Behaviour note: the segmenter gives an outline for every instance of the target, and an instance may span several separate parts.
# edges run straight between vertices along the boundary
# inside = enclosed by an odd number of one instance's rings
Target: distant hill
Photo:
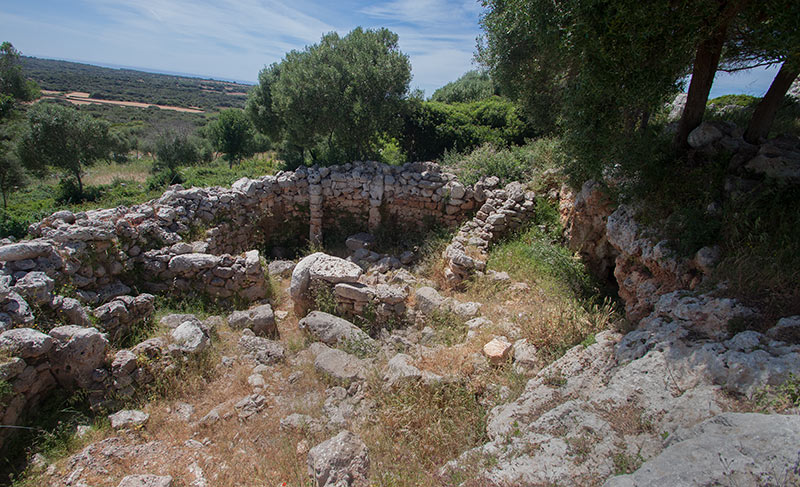
[[[114,69],[79,63],[30,57],[22,57],[21,61],[25,75],[39,83],[42,89],[63,92],[86,92],[92,98],[191,108],[198,108],[204,111],[216,111],[222,108],[234,107],[243,108],[250,85],[224,81],[152,73],[127,69]]]

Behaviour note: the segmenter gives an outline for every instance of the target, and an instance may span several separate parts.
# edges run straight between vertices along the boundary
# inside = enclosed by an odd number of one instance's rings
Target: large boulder
[[[780,485],[797,485],[800,479],[797,469],[798,449],[800,442],[800,415],[767,415],[752,413],[725,413],[707,420],[684,433],[674,435],[669,441],[669,446],[660,454],[644,463],[638,470],[629,475],[613,477],[606,481],[604,487],[626,487],[662,485],[773,485],[768,479],[781,480]]]
[[[239,329],[250,328],[256,335],[265,336],[276,336],[278,332],[275,319],[274,312],[269,304],[265,304],[242,311],[234,311],[228,318],[228,322],[231,327],[235,329]]]
[[[103,364],[109,343],[105,336],[95,328],[89,328],[73,325],[67,325],[54,328],[50,331],[50,336],[55,340],[55,344],[50,353],[51,370],[62,387],[73,388],[73,387],[88,388],[92,381],[92,372]]]
[[[198,253],[190,253],[176,256],[170,259],[168,267],[172,271],[177,274],[182,275],[194,273],[201,270],[213,268],[219,265],[221,258],[215,255]]]
[[[346,429],[334,437],[313,447],[308,454],[308,471],[313,480],[315,487],[342,487],[346,486],[359,487],[364,487],[368,486],[369,465],[370,465],[367,447],[361,439]]]
[[[343,342],[365,342],[372,343],[373,341],[367,334],[355,325],[346,320],[324,312],[318,311],[313,311],[299,322],[299,328],[307,330],[313,337],[328,345],[336,345]]]
[[[18,328],[3,332],[0,336],[0,348],[6,348],[13,356],[18,356],[24,359],[36,359],[48,353],[53,346],[54,342],[53,338],[36,330],[29,328]]]
[[[294,303],[295,313],[299,316],[304,316],[307,310],[313,302],[313,297],[309,296],[310,273],[311,266],[321,257],[327,255],[321,252],[317,252],[305,257],[297,264],[292,272],[289,291],[291,297]]]
[[[313,305],[314,299],[310,292],[312,282],[317,281],[332,286],[339,283],[350,283],[357,282],[363,271],[358,265],[343,259],[319,252],[307,256],[298,263],[293,271],[290,286],[290,295],[294,303],[295,313],[299,316],[304,316]]]
[[[199,325],[191,321],[185,321],[171,332],[171,336],[175,343],[176,348],[182,352],[192,354],[202,352],[208,346],[210,341],[208,337]]]

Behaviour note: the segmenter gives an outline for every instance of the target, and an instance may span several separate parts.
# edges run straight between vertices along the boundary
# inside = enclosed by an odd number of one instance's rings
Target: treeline
[[[150,73],[126,69],[115,69],[64,61],[42,59],[31,57],[21,57],[21,66],[27,77],[35,81],[45,90],[88,92],[93,98],[185,107],[196,107],[206,110],[214,111],[220,108],[243,108],[250,85],[212,80]]]

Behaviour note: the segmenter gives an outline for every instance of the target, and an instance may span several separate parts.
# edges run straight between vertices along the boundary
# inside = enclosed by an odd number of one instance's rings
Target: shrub
[[[523,143],[526,137],[533,134],[511,101],[498,97],[494,97],[474,102],[449,104],[436,102],[422,102],[418,100],[408,101],[403,118],[403,130],[399,141],[409,160],[431,160],[439,158],[447,151],[465,151],[486,143],[491,143],[498,146]]]
[[[460,153],[452,151],[446,151],[441,161],[443,165],[456,172],[460,180],[465,184],[472,185],[484,176],[497,176],[503,184],[513,181],[526,181],[532,179],[536,173],[542,173],[545,169],[557,167],[563,159],[557,139],[543,138],[534,141],[530,141],[524,145],[507,148],[499,148],[491,143],[485,144],[467,153]]]

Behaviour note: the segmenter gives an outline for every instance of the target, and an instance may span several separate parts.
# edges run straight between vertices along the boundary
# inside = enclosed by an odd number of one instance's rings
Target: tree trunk
[[[687,139],[690,132],[696,128],[702,122],[708,98],[713,82],[727,35],[728,28],[735,17],[744,7],[748,0],[725,2],[720,11],[716,27],[708,38],[702,41],[698,46],[693,66],[691,80],[685,107],[678,125],[673,144],[679,151],[684,151],[689,148]]]
[[[80,173],[80,169],[73,174],[77,177],[76,178],[79,186],[79,190],[80,198],[82,199],[84,195],[83,186],[81,177]]]
[[[762,100],[760,101],[755,110],[744,135],[744,139],[751,144],[758,144],[762,139],[767,137],[774,121],[776,115],[783,102],[784,97],[795,79],[800,73],[800,64],[796,67],[788,67],[788,61],[782,65],[780,69]]]
[[[701,124],[704,114],[709,94],[718,65],[725,39],[725,30],[717,30],[711,38],[702,42],[697,50],[693,66],[692,75],[686,103],[683,113],[680,119],[674,141],[674,146],[680,150],[688,149],[687,139],[690,132]]]

